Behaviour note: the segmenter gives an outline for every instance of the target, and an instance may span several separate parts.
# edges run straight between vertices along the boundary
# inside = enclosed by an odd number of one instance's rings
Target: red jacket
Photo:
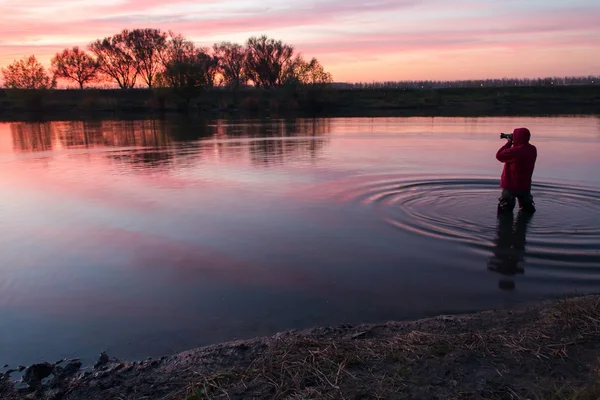
[[[513,143],[509,142],[499,149],[496,155],[498,161],[505,163],[501,178],[500,187],[507,190],[514,191],[529,191],[531,188],[532,175],[537,157],[537,150],[535,146],[529,143],[531,135],[529,130],[525,128],[518,128],[513,131]]]

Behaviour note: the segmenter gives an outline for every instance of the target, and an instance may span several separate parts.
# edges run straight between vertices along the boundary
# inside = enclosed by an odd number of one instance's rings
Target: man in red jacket
[[[508,140],[506,144],[499,149],[496,155],[497,160],[504,163],[504,168],[502,173],[500,186],[503,190],[499,199],[498,210],[499,213],[508,212],[512,212],[515,206],[515,198],[518,199],[520,210],[530,213],[534,213],[535,209],[531,189],[532,176],[537,158],[537,150],[535,146],[529,143],[531,135],[530,131],[526,128],[518,128],[513,130],[513,138]]]

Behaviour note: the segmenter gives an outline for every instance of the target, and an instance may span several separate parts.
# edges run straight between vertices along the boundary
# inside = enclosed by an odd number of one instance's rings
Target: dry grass
[[[597,361],[595,344],[600,337],[600,299],[593,300],[577,299],[564,300],[548,311],[540,313],[537,319],[515,325],[513,329],[462,332],[436,332],[415,330],[393,334],[386,337],[370,337],[369,332],[360,333],[351,337],[320,339],[298,336],[292,336],[276,340],[246,368],[217,373],[209,376],[200,377],[174,397],[192,400],[210,399],[259,398],[288,399],[414,398],[560,399],[600,399],[600,374],[585,363],[585,357],[578,359],[586,349],[593,353],[593,360]]]
[[[22,398],[75,400],[92,398],[184,400],[228,399],[488,399],[552,399],[583,400],[600,399],[600,296],[588,296],[525,308],[496,311],[452,318],[445,317],[415,322],[354,327],[323,328],[299,333],[283,333],[273,337],[213,346],[188,352],[159,361],[147,361],[135,364],[116,362],[101,370],[61,383],[60,390]],[[9,385],[0,386],[0,397],[15,394]]]
[[[558,303],[557,308],[558,315],[565,330],[573,330],[583,337],[600,333],[600,298],[593,297],[588,299],[567,299]]]

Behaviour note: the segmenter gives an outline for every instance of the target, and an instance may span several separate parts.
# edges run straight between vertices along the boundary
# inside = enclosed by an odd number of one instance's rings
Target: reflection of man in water
[[[524,274],[524,269],[518,265],[524,259],[525,251],[527,229],[532,216],[530,212],[519,212],[517,217],[513,225],[513,215],[510,213],[505,213],[498,216],[497,236],[495,242],[495,246],[493,250],[493,255],[488,263],[488,269],[499,273],[503,275],[513,276],[517,274]],[[509,290],[514,288],[514,281],[511,279],[502,279],[499,283],[500,288]]]
[[[515,198],[517,198],[519,203],[519,208],[523,211],[530,213],[535,212],[534,202],[530,192],[531,188],[532,175],[537,157],[537,150],[535,146],[529,143],[531,135],[527,128],[518,128],[513,130],[513,137],[503,146],[498,151],[496,155],[497,160],[504,163],[500,186],[503,190],[499,200],[498,209],[498,213],[511,212],[515,206]]]

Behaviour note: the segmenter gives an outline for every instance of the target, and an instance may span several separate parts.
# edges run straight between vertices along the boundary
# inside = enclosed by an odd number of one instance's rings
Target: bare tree
[[[70,49],[64,49],[61,53],[57,53],[51,61],[52,69],[54,73],[57,77],[78,82],[80,89],[83,89],[85,83],[92,82],[97,78],[99,65],[97,61],[87,53],[77,46]]]
[[[218,59],[219,72],[221,73],[225,85],[234,89],[238,89],[241,84],[245,83],[244,67],[246,56],[246,50],[242,45],[229,42],[221,42],[213,46],[213,53]]]
[[[191,53],[195,49],[195,45],[190,41],[189,41],[182,35],[169,32],[169,37],[167,41],[163,59],[163,66],[170,62],[177,61]]]
[[[131,31],[124,30],[122,33],[126,40],[127,45],[131,51],[139,74],[150,89],[155,82],[156,77],[160,73],[162,69],[165,52],[167,48],[167,41],[168,37],[166,33],[156,29],[151,29],[135,29]]]
[[[165,85],[176,88],[191,87],[199,86],[197,69],[195,65],[195,59],[197,52],[196,46],[191,42],[187,40],[181,35],[174,35],[172,34],[167,44],[164,61],[164,71],[161,75],[161,79]]]
[[[44,67],[39,62],[33,54],[20,60],[16,60],[5,68],[1,69],[4,78],[4,82],[5,87],[13,89],[53,89],[56,85],[56,81],[55,77],[50,77],[46,72]]]
[[[162,77],[168,86],[179,88],[186,87],[212,87],[215,81],[215,77],[218,70],[218,58],[209,54],[207,49],[197,47],[191,42],[187,40],[181,35],[173,35],[167,45],[163,76]]]
[[[248,78],[254,82],[256,86],[261,87],[270,88],[282,85],[285,75],[285,71],[291,61],[294,50],[292,46],[273,39],[269,39],[264,35],[260,37],[252,37],[248,40],[246,45],[247,51],[245,65],[245,70]]]
[[[89,46],[90,50],[96,55],[100,71],[107,76],[115,80],[119,87],[124,89],[134,87],[139,72],[132,49],[128,45],[128,40],[126,30],[116,35],[92,42]]]
[[[167,46],[164,66],[164,70],[158,77],[160,84],[173,88],[180,98],[184,100],[186,108],[188,107],[192,99],[201,89],[213,86],[218,64],[216,57],[209,55],[206,49],[196,47],[193,43],[187,40],[182,35],[171,35]]]
[[[204,86],[209,88],[214,86],[215,82],[216,75],[218,71],[219,65],[219,60],[217,56],[210,55],[209,50],[204,48],[200,48],[197,52],[195,61],[198,67],[198,71],[200,72],[201,76],[201,80]]]
[[[330,73],[326,72],[323,67],[316,58],[313,57],[309,62],[305,61],[303,57],[299,53],[288,65],[288,67],[285,72],[284,82],[287,84],[297,84],[314,86],[332,83],[332,77]]]

